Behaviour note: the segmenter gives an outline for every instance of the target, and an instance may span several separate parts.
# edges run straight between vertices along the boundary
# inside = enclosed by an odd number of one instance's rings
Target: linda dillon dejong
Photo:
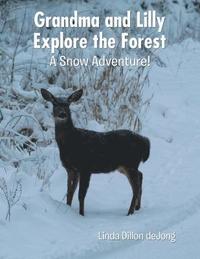
[[[109,240],[113,241],[122,240],[136,240],[134,241],[141,240],[160,241],[168,241],[172,243],[175,243],[176,241],[176,233],[174,232],[151,232],[151,231],[144,233],[141,232],[139,233],[131,231],[114,232],[108,232],[102,231],[97,233],[97,238],[100,240]]]
[[[86,66],[90,65],[98,67],[105,66],[150,66],[150,56],[139,58],[124,57],[122,58],[114,58],[116,57],[109,58],[103,55],[102,57],[93,56],[92,58],[70,58],[65,56],[61,56],[57,59],[53,56],[51,57],[50,62],[50,66],[63,66],[61,67],[68,66],[76,67],[81,66]]]

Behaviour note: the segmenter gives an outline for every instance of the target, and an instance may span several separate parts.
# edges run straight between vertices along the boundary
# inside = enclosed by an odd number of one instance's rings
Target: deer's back
[[[141,154],[143,151],[143,145],[146,138],[143,137],[128,130],[119,130],[107,132],[104,133],[82,129],[74,129],[71,133],[66,135],[65,139],[63,139],[59,145],[61,159],[64,166],[70,168],[75,168],[79,171],[89,171],[92,173],[110,172],[122,166],[125,166],[133,168],[137,168],[141,160]]]

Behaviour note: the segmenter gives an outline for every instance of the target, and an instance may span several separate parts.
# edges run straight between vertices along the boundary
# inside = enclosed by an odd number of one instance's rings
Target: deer
[[[132,215],[135,210],[139,210],[141,206],[142,186],[143,176],[142,172],[138,170],[139,164],[146,161],[149,157],[150,153],[150,140],[147,138],[131,131],[123,129],[105,132],[99,132],[75,127],[71,117],[70,104],[78,101],[81,97],[83,93],[83,89],[76,90],[67,98],[56,97],[46,89],[42,88],[41,91],[42,97],[47,101],[53,103],[53,115],[55,123],[55,137],[59,150],[61,162],[68,175],[67,180],[67,195],[66,203],[71,207],[74,194],[79,182],[78,200],[79,198],[79,214],[84,216],[84,202],[91,178],[91,174],[108,173],[115,171],[118,171],[127,177],[132,190],[132,200],[127,215]]]

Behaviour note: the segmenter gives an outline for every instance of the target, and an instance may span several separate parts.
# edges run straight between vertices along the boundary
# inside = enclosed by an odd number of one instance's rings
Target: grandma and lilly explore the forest
[[[101,30],[98,34],[94,34],[92,39],[93,41],[93,48],[113,49],[117,46],[123,49],[129,48],[131,49],[152,48],[156,49],[161,48],[165,48],[166,44],[166,38],[164,34],[158,37],[130,37],[128,32],[124,32],[122,31],[120,39],[116,39],[115,37],[106,37]],[[34,20],[36,28],[40,28],[44,27],[49,28],[75,28],[73,29],[82,28],[100,28],[101,24],[99,16],[79,16],[78,12],[75,10],[73,16],[46,16],[44,12],[39,11],[34,15]],[[55,53],[56,49],[64,49],[77,48],[84,49],[88,47],[88,41],[87,37],[71,37],[67,36],[62,30],[57,37],[42,37],[41,32],[34,32],[34,48],[45,48],[50,49],[52,55]],[[156,14],[156,11],[148,11],[143,13],[139,12],[136,13],[135,22],[134,26],[137,28],[157,28],[157,32],[161,34],[165,21],[165,17],[160,16]],[[123,17],[119,16],[110,16],[106,17],[103,23],[103,26],[109,28],[122,28],[123,30],[126,28],[130,28],[132,19],[131,16],[131,12],[128,10],[126,16]]]

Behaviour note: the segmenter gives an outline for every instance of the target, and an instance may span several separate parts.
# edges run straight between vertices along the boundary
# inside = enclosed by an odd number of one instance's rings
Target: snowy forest
[[[127,258],[150,259],[159,258],[196,259],[199,255],[198,247],[200,235],[197,230],[200,214],[199,169],[200,133],[199,107],[200,99],[200,0],[74,0],[0,0],[0,259],[21,259],[114,258]],[[78,214],[79,207],[77,191],[74,196],[72,207],[66,206],[67,176],[66,171],[61,162],[55,138],[55,126],[52,114],[52,104],[44,100],[41,95],[41,88],[47,89],[56,96],[67,97],[76,90],[83,89],[83,95],[77,103],[70,106],[73,122],[76,127],[102,132],[120,129],[127,129],[148,137],[151,142],[151,153],[148,161],[139,167],[143,174],[143,192],[141,209],[130,216],[126,216],[132,192],[127,180],[122,174],[116,173],[92,175],[85,203],[86,213],[84,218]],[[163,32],[167,39],[167,46],[163,49],[123,49],[118,46],[113,49],[93,49],[91,41],[93,35],[101,31],[108,37],[119,38],[123,28],[117,28],[65,28],[68,36],[85,36],[90,44],[86,49],[57,49],[56,56],[64,55],[70,58],[97,57],[151,57],[151,66],[107,66],[95,67],[91,65],[85,66],[49,66],[50,49],[33,49],[33,32],[40,32],[43,37],[54,37],[64,28],[38,28],[34,25],[33,16],[38,11],[42,11],[51,16],[55,15],[66,16],[72,14],[75,9],[82,15],[105,17],[109,15],[123,16],[129,9],[133,20],[137,11],[155,10],[160,15],[166,17]],[[123,231],[135,233],[134,240],[101,240],[98,233],[122,233]],[[158,32],[152,28],[139,28],[131,27],[126,29],[131,36],[155,37]],[[139,238],[139,233],[144,234],[155,233],[155,238],[150,239]],[[169,236],[177,237],[172,241]]]

